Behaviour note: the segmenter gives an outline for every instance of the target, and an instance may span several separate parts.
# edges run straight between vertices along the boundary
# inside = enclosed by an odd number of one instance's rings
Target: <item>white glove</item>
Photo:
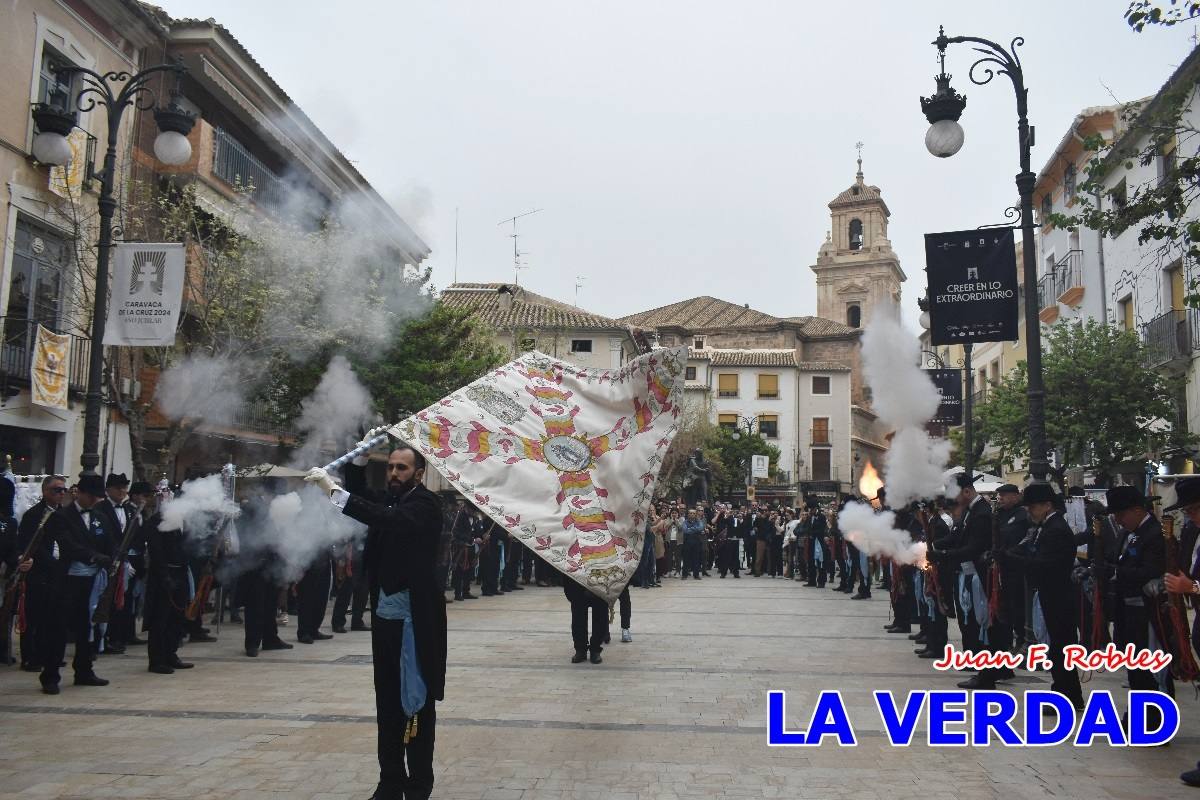
[[[314,467],[305,475],[305,481],[311,483],[315,484],[328,494],[332,494],[335,491],[341,488],[329,475],[325,468]]]
[[[357,443],[354,449],[366,445],[369,441],[383,433],[387,430],[387,426],[379,426],[366,432],[362,440]],[[369,463],[369,458],[368,454],[365,450],[361,455],[355,457],[352,462],[355,466],[364,467]]]

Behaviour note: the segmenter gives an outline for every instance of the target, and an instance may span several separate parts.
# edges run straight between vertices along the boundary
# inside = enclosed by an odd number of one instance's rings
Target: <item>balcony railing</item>
[[[1083,250],[1071,250],[1038,280],[1038,293],[1039,311],[1061,303],[1071,306],[1077,305],[1082,298],[1083,280]]]
[[[1148,367],[1161,367],[1183,360],[1190,359],[1192,352],[1200,343],[1200,316],[1195,310],[1172,310],[1142,325],[1142,338],[1146,346]]]
[[[245,429],[264,434],[280,436],[296,436],[295,428],[289,423],[281,422],[276,407],[271,403],[261,400],[248,400],[240,403],[234,410],[232,421],[234,427]]]
[[[12,385],[29,386],[38,321],[0,316],[0,379]],[[71,342],[65,367],[70,391],[81,393],[86,391],[87,378],[91,344],[90,339],[70,334]],[[56,333],[64,333],[61,329],[42,324]]]
[[[284,191],[282,181],[262,162],[254,156],[239,142],[224,130],[219,128],[215,130],[214,141],[213,174],[236,188],[248,190],[254,203],[264,210],[277,211],[282,207]]]
[[[1043,310],[1052,306],[1057,306],[1057,295],[1055,292],[1055,286],[1054,275],[1052,273],[1042,276],[1037,283],[1038,305],[1039,311]]]

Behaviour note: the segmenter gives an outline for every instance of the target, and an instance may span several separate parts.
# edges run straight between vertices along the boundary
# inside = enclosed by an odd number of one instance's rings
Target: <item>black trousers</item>
[[[520,548],[521,562],[521,576],[523,584],[527,584],[532,580],[535,562],[542,563],[542,560],[536,557],[530,548],[523,546]]]
[[[825,587],[827,575],[832,575],[832,555],[828,552],[822,537],[815,535],[808,537],[810,544],[807,555],[808,570],[807,575],[807,584]],[[819,549],[821,564],[817,564],[817,553]]]
[[[742,538],[745,555],[745,569],[753,572],[756,553],[756,539],[752,532]]]
[[[262,569],[253,569],[241,575],[238,581],[238,594],[243,604],[244,632],[246,649],[258,649],[261,645],[279,641],[277,622],[278,602],[280,587],[265,576]]]
[[[145,609],[145,618],[148,629],[148,666],[170,666],[178,659],[177,650],[183,634],[185,620],[183,610],[187,604],[187,567],[169,568],[166,576],[148,582]]]
[[[479,560],[479,578],[481,590],[484,595],[495,595],[499,589],[499,573],[501,568],[500,559],[500,544],[495,538],[491,538],[481,550]]]
[[[95,578],[91,576],[73,576],[67,575],[63,608],[65,631],[74,639],[74,652],[72,667],[76,678],[94,675],[93,666],[94,658],[92,645],[89,639],[92,629],[91,615],[89,605],[90,598]],[[56,667],[59,662],[54,661]]]
[[[27,579],[24,583],[25,599],[25,632],[20,635],[21,666],[40,666],[42,648],[41,641],[48,622],[47,617],[53,613],[50,586],[45,583],[36,583]]]
[[[528,549],[514,537],[510,535],[505,544],[506,551],[505,556],[506,562],[503,567],[502,578],[502,588],[511,591],[516,585],[523,552]]]
[[[368,598],[368,587],[361,560],[355,560],[352,564],[353,575],[344,578],[341,585],[336,589],[331,620],[334,627],[341,628],[345,627],[347,610],[350,610],[352,627],[361,627],[365,625],[364,617]]]
[[[627,629],[631,627],[631,600],[628,586],[626,586],[618,599],[621,625],[621,629]]]
[[[570,579],[564,581],[564,591],[571,605],[572,622],[571,626],[573,643],[576,652],[590,651],[594,653],[601,653],[605,639],[609,636],[608,608],[605,602]],[[588,622],[589,613],[591,617],[591,633],[589,639]]]
[[[466,542],[453,542],[451,552],[451,583],[456,599],[461,599],[464,594],[468,593],[473,579],[474,565],[474,545]]]
[[[60,663],[64,660],[67,637],[66,588],[65,583],[61,585],[45,585],[44,604],[40,604],[39,623],[37,633],[37,660],[42,668],[40,679],[43,685],[57,685],[60,681]]]
[[[700,572],[702,567],[703,543],[699,534],[684,536],[683,549],[683,565],[682,574],[685,578],[690,573],[696,578],[700,578]]]
[[[387,620],[372,616],[372,652],[377,715],[378,755],[380,778],[375,797],[381,800],[423,800],[431,795],[434,783],[433,759],[436,721],[435,701],[429,697],[417,715],[417,734],[405,745],[404,734],[409,721],[403,710],[400,675],[404,622],[400,620]]]
[[[1117,617],[1114,629],[1114,638],[1119,646],[1126,646],[1132,643],[1138,650],[1149,649],[1150,617],[1151,609],[1145,606],[1126,605],[1120,598],[1117,603]],[[1147,670],[1126,669],[1130,690],[1160,690],[1158,680],[1154,672]],[[1173,681],[1167,671],[1166,691],[1173,697],[1174,693]]]
[[[297,585],[297,636],[315,636],[324,620],[330,594],[332,577],[330,559],[326,556],[317,559],[310,567]]]
[[[781,536],[773,536],[768,543],[768,548],[769,556],[768,560],[769,566],[769,573],[772,577],[784,575],[783,550],[783,540]]]
[[[730,537],[719,544],[718,566],[719,573],[722,577],[731,572],[735,577],[739,577],[740,564],[738,538]]]
[[[963,608],[961,600],[961,595],[958,584],[958,578],[956,574],[954,585],[954,597],[956,608],[956,617],[962,639],[962,646],[964,650],[978,651],[983,647],[981,639],[981,629],[976,619],[973,608]],[[966,576],[965,580],[973,583],[973,576]]]

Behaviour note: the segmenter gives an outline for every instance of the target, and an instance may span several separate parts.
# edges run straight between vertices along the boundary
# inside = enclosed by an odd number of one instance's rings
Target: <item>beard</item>
[[[395,496],[400,496],[405,494],[417,485],[417,479],[414,477],[404,481],[392,480],[388,481],[388,489],[391,494]]]

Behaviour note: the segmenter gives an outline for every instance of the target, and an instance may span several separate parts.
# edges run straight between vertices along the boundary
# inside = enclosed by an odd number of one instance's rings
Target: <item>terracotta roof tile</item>
[[[823,318],[810,316],[788,317],[787,320],[801,325],[803,335],[810,338],[834,336],[839,337],[861,334],[861,329]]]
[[[811,372],[830,372],[834,371],[843,372],[847,372],[851,371],[849,366],[840,362],[818,361],[803,361],[796,364],[800,371]]]
[[[629,330],[627,323],[601,316],[529,291],[523,287],[500,283],[455,283],[442,291],[440,301],[448,308],[470,310],[476,318],[496,328],[510,328],[514,327],[607,330]],[[506,288],[514,294],[511,309],[505,310],[500,307],[500,288]]]
[[[708,296],[701,296],[620,318],[622,322],[643,327],[680,327],[692,330],[773,326],[781,323],[781,319],[747,307]]]
[[[704,351],[697,351],[706,354],[713,367],[796,367],[795,350],[727,350],[709,349]]]

